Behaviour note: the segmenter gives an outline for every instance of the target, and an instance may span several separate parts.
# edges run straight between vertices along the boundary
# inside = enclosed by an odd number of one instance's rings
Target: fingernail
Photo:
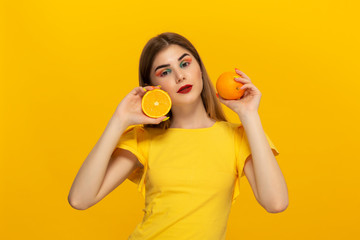
[[[161,85],[156,86],[159,87],[161,88]]]
[[[219,97],[218,93],[217,92],[216,95],[218,99]]]
[[[144,88],[143,87],[144,91],[148,91]]]
[[[240,70],[236,68],[235,68],[235,70]]]
[[[171,117],[168,117],[164,119],[161,121],[165,121],[169,119]]]

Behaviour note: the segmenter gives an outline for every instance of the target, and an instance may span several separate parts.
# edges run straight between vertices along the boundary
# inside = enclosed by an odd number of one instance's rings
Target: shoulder
[[[131,125],[126,128],[121,137],[120,141],[135,139],[139,140],[143,139],[144,141],[147,137],[148,136],[146,128],[145,129],[143,125]]]
[[[129,133],[141,133],[146,131],[143,125],[141,124],[137,125],[131,125],[126,128],[124,132],[124,134]]]
[[[143,124],[140,124],[136,125],[131,125],[126,128],[126,131],[135,130],[144,130],[144,128]]]
[[[243,128],[242,123],[236,123],[224,121],[221,121],[221,125],[225,128],[230,129],[228,130],[235,131],[242,130]]]

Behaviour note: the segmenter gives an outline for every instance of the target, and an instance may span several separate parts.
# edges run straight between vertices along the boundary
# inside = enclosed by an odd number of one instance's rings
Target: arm
[[[288,195],[286,183],[281,171],[268,142],[261,124],[260,118],[257,112],[252,112],[243,116],[239,115],[248,139],[252,155],[248,158],[244,167],[244,171],[260,204],[269,212],[274,213],[283,211],[287,208],[289,200],[288,199]]]
[[[147,86],[145,87],[136,87],[124,97],[117,107],[104,132],[82,165],[72,185],[68,198],[70,205],[79,210],[83,210],[99,201],[127,178],[135,168],[141,165],[135,155],[129,151],[115,149],[118,142],[127,127],[131,125],[144,124],[159,124],[166,116],[158,118],[152,118],[145,115],[141,109],[142,98],[145,92],[160,87]]]
[[[118,141],[125,130],[126,130],[127,126],[122,120],[114,115],[110,120],[104,132],[94,147],[85,160],[75,178],[68,196],[68,200],[71,206],[77,209],[85,209],[87,206],[92,205],[99,191],[105,176],[106,171],[111,157]]]
[[[145,167],[142,164],[133,153],[125,149],[117,148],[114,152],[109,162],[103,182],[97,195],[93,202],[86,207],[88,208],[95,204],[101,200],[110,193],[118,186],[128,178],[133,171],[137,168],[141,168]]]

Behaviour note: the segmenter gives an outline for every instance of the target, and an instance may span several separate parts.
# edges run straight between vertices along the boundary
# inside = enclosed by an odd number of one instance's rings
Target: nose
[[[185,74],[180,71],[178,71],[176,75],[176,83],[179,83],[185,80]]]

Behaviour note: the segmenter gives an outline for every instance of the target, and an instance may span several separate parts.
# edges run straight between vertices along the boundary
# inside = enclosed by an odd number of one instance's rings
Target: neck
[[[215,122],[215,120],[211,119],[207,114],[201,98],[200,99],[200,100],[193,104],[186,105],[182,106],[173,106],[172,109],[172,121],[170,127],[171,128],[186,128],[184,129],[202,128],[211,127]]]

